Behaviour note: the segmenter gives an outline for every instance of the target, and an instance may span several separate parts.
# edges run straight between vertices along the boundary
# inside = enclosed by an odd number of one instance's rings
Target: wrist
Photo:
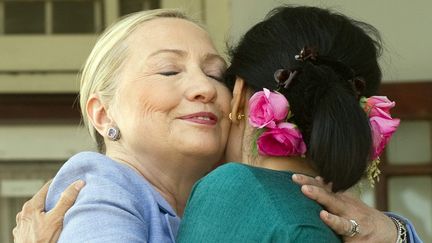
[[[391,216],[388,217],[393,221],[395,228],[396,226],[397,233],[397,237],[395,242],[398,243],[407,243],[407,231],[405,223],[399,219],[395,217]]]

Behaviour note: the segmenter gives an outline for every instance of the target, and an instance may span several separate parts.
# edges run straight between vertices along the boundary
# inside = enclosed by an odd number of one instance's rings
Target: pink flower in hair
[[[257,140],[258,150],[261,155],[274,156],[287,156],[302,155],[306,153],[306,146],[303,140],[302,135],[298,128],[294,124],[290,123],[283,122],[278,124],[276,128],[270,128],[262,134]]]
[[[249,122],[253,127],[260,128],[267,127],[272,128],[276,127],[277,123],[285,119],[288,114],[289,104],[285,96],[279,93],[275,92],[271,92],[267,89],[263,88],[265,90],[257,92],[250,98],[249,103]]]
[[[390,110],[392,108],[395,106],[395,102],[390,101],[386,96],[372,96],[372,97],[362,100],[362,103],[364,103],[364,108],[365,112],[370,116],[368,117],[374,117],[376,116],[391,119]]]
[[[374,116],[370,118],[370,122],[372,133],[373,144],[372,159],[373,160],[377,159],[381,154],[388,143],[391,137],[396,130],[400,123],[400,119],[389,119],[378,116]]]
[[[395,119],[391,117],[390,110],[395,106],[395,102],[391,101],[385,96],[374,96],[367,98],[362,98],[361,102],[365,111],[368,115],[371,128],[373,143],[372,160],[378,159],[379,157],[390,140],[391,137],[396,130],[400,123],[400,119]]]

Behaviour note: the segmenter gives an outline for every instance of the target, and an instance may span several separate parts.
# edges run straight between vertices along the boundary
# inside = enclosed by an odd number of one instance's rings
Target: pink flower
[[[372,159],[373,160],[377,159],[381,154],[385,147],[389,141],[392,135],[396,130],[400,123],[400,119],[387,119],[379,116],[375,116],[370,118],[370,122],[372,133],[373,144]]]
[[[249,103],[249,122],[252,126],[257,128],[270,127],[276,127],[276,123],[285,119],[288,113],[289,108],[289,104],[286,98],[282,94],[275,92],[271,92],[267,89],[263,88],[265,90],[257,92],[250,98]]]
[[[270,128],[262,134],[257,140],[258,150],[261,155],[274,156],[286,156],[301,155],[305,154],[306,150],[306,146],[303,140],[302,135],[298,129],[294,124],[285,122],[279,124],[274,128]]]
[[[369,117],[373,117],[376,116],[384,118],[391,119],[390,110],[392,108],[395,106],[395,102],[390,101],[386,96],[371,96],[364,101],[365,103],[364,110],[368,113]]]

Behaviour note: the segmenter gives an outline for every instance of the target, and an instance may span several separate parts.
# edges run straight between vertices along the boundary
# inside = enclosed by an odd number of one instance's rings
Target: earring
[[[238,114],[237,116],[237,120],[240,120],[244,117],[246,116],[243,114]],[[229,113],[229,118],[232,122],[233,121],[232,117],[232,113]]]
[[[110,140],[115,141],[119,140],[120,138],[120,132],[118,128],[116,127],[110,127],[108,130],[107,135]]]
[[[371,162],[367,168],[367,177],[372,188],[375,186],[375,181],[379,182],[379,176],[381,172],[378,166],[380,162],[379,156],[378,158],[377,158]]]

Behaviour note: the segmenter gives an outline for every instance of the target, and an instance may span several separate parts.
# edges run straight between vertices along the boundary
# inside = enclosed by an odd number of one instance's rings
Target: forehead
[[[207,32],[195,23],[184,19],[174,18],[158,18],[140,24],[136,30],[128,37],[126,41],[129,49],[133,49],[133,52],[143,55],[149,54],[160,49],[176,49],[188,52],[217,53],[211,40]]]

